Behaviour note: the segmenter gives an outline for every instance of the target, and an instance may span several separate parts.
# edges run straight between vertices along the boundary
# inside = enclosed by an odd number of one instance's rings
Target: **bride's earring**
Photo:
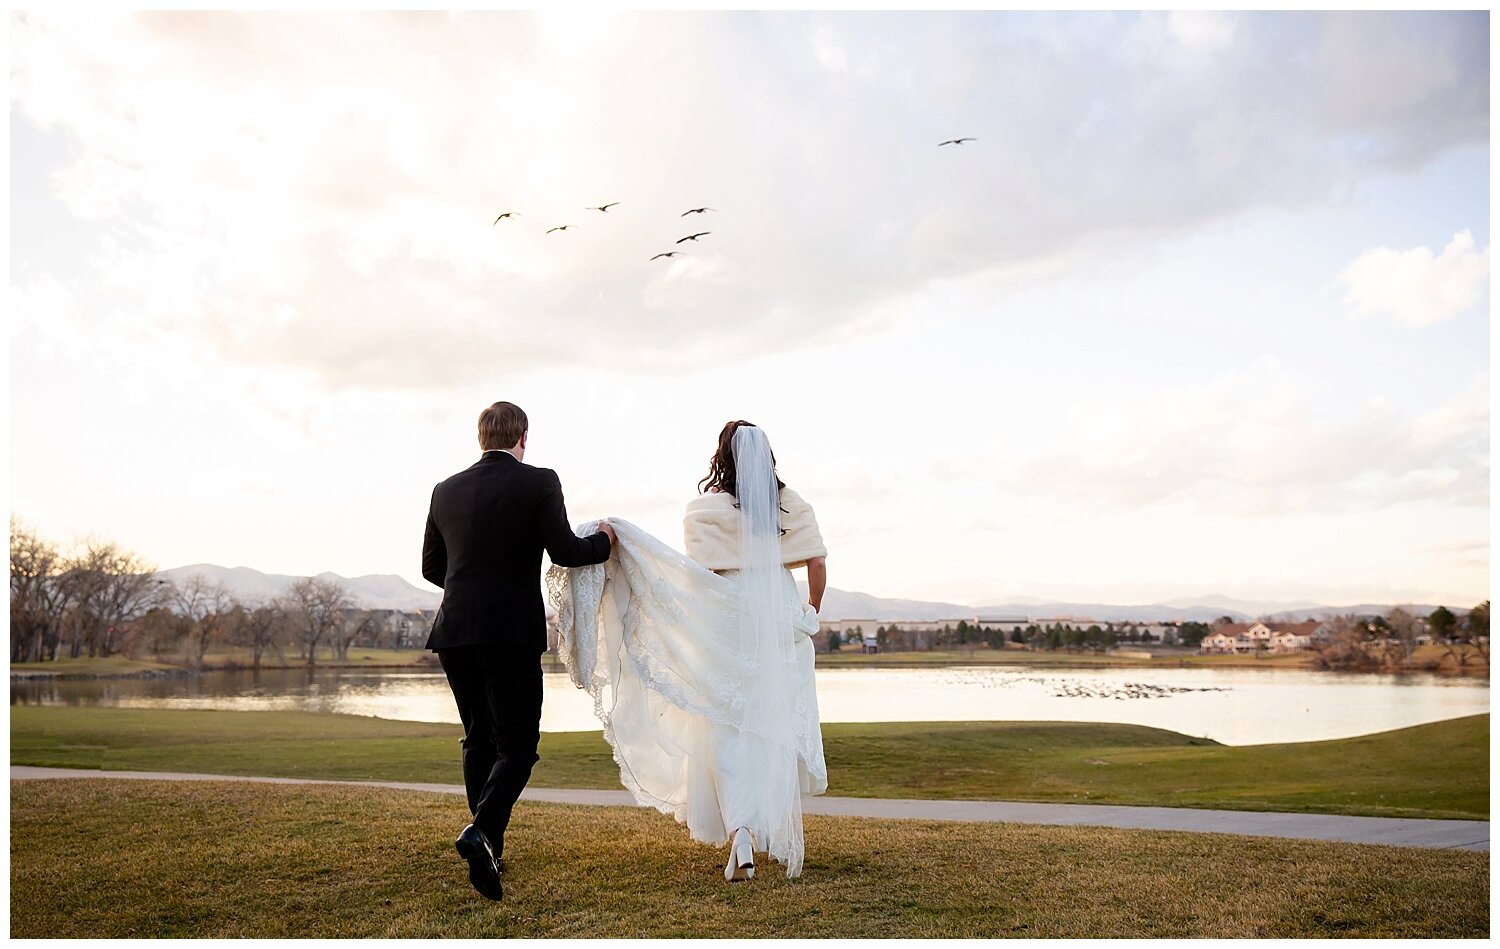
[[[742,827],[736,830],[731,841],[729,858],[726,864],[724,874],[727,882],[752,879],[754,875],[753,848],[751,837],[747,829]]]

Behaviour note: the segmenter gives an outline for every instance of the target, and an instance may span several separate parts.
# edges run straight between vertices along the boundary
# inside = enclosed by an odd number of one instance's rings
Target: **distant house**
[[[435,610],[376,609],[369,612],[371,621],[355,644],[366,647],[403,649],[418,648],[424,645],[436,614]]]
[[[898,625],[904,631],[915,633],[939,633],[946,627],[953,629],[961,622],[968,622],[972,625],[974,621],[970,617],[961,619],[923,620],[886,620],[884,625]]]
[[[843,634],[845,641],[851,641],[850,636],[862,636],[864,629],[874,629],[883,623],[879,620],[862,618],[838,619],[820,619],[820,627]]]
[[[1251,653],[1266,651],[1282,653],[1311,649],[1314,639],[1326,636],[1323,624],[1315,620],[1309,620],[1299,623],[1275,622],[1228,623],[1219,627],[1202,641],[1200,653]]]
[[[1326,631],[1323,623],[1315,620],[1308,620],[1300,623],[1288,624],[1273,624],[1272,649],[1278,652],[1293,652],[1312,648],[1315,639],[1326,638]]]
[[[1145,623],[1138,626],[1142,633],[1150,636],[1152,640],[1165,644],[1175,644],[1178,640],[1180,630],[1177,625],[1164,623]]]
[[[1237,633],[1230,631],[1222,630],[1204,637],[1199,650],[1204,653],[1227,653],[1236,651],[1235,647],[1238,641]]]

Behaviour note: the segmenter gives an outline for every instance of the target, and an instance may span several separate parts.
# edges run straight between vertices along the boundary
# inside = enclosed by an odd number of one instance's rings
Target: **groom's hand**
[[[601,521],[599,527],[599,531],[605,534],[608,538],[612,548],[617,544],[617,537],[615,531],[607,522]]]

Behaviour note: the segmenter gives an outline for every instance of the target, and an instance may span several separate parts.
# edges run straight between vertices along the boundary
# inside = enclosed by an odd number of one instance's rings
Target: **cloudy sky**
[[[207,561],[280,573],[398,573],[418,583],[421,530],[432,484],[475,460],[477,411],[498,398],[520,403],[532,419],[527,461],[559,471],[574,520],[615,514],[681,545],[680,517],[726,419],[748,418],[768,430],[785,478],[816,506],[830,549],[830,583],[878,595],[988,603],[1019,595],[1138,603],[1214,592],[1252,599],[1470,604],[1489,596],[1489,71],[1487,14],[620,14],[124,14],[12,14],[10,340],[12,513],[62,543],[91,533],[115,539],[164,567]]]

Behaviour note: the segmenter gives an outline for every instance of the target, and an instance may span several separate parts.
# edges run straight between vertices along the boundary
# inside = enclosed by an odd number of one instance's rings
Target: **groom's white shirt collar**
[[[508,449],[488,449],[483,452],[483,456],[493,452],[503,452],[511,455],[514,459],[515,457],[514,453]]]

